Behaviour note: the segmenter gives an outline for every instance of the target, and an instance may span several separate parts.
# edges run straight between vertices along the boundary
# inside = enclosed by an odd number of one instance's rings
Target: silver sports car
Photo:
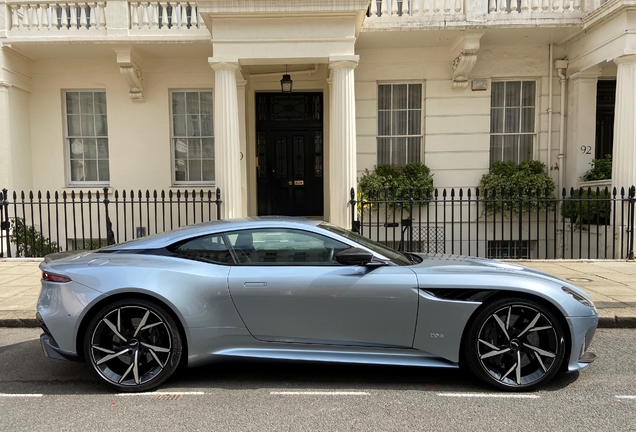
[[[518,265],[467,257],[401,253],[331,224],[306,219],[270,217],[210,222],[71,256],[49,256],[40,266],[43,272],[37,316],[45,332],[40,339],[45,352],[51,358],[84,359],[103,382],[120,391],[144,392],[165,382],[182,362],[195,367],[222,357],[244,357],[452,368],[465,367],[491,386],[506,390],[529,390],[546,383],[559,372],[578,371],[595,358],[587,350],[598,324],[597,312],[588,294],[566,282]]]

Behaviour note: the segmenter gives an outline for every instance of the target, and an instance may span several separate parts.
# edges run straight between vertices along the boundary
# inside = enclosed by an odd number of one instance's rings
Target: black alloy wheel
[[[546,383],[558,372],[564,359],[565,349],[564,332],[560,322],[556,319],[551,310],[540,303],[520,298],[506,298],[494,302],[485,306],[469,324],[467,336],[464,340],[463,361],[473,373],[486,383],[497,388],[512,391],[528,391]]]
[[[169,378],[176,369],[181,359],[183,349],[181,336],[178,327],[172,318],[164,309],[152,302],[140,299],[118,301],[107,306],[98,312],[89,325],[85,337],[84,349],[86,359],[102,382],[122,392],[141,392],[154,388]]]

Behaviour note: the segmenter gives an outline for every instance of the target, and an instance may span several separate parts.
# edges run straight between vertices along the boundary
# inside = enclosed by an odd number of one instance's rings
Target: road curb
[[[40,327],[39,322],[34,318],[7,318],[5,319],[0,319],[0,328],[4,327],[5,328],[35,328]]]

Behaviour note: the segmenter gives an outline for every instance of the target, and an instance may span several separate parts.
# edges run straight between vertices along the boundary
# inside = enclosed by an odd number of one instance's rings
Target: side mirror
[[[336,253],[335,257],[337,261],[341,264],[346,265],[353,265],[364,266],[371,262],[373,258],[372,253],[362,249],[358,248],[348,248]]]

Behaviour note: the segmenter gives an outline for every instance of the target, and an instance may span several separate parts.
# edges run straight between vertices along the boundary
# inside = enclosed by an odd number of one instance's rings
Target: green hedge
[[[433,176],[427,166],[418,162],[416,163],[410,163],[404,166],[382,164],[375,167],[373,171],[365,170],[365,172],[360,178],[358,183],[359,201],[394,199],[408,199],[411,193],[413,197],[418,198],[425,199],[432,196],[433,190]]]
[[[580,227],[587,224],[598,225],[596,224],[604,225],[609,223],[611,212],[611,196],[608,190],[598,191],[579,189],[574,195],[567,198],[563,203],[561,210],[561,215],[570,221],[570,223],[576,227]]]
[[[611,179],[612,173],[612,154],[607,154],[601,159],[594,159],[590,164],[592,168],[585,172],[581,178],[581,180],[586,181],[590,181]]]
[[[11,228],[10,241],[16,245],[16,257],[43,257],[50,253],[59,252],[59,248],[57,243],[44,236],[32,226],[26,225],[23,218],[11,218]]]
[[[537,209],[546,210],[553,206],[555,184],[551,177],[547,174],[545,164],[539,161],[522,162],[517,165],[511,162],[494,162],[489,173],[483,175],[480,181],[480,198],[485,201],[486,211],[490,213],[499,212],[514,212],[512,213],[526,212]],[[520,195],[522,199],[520,207]]]

